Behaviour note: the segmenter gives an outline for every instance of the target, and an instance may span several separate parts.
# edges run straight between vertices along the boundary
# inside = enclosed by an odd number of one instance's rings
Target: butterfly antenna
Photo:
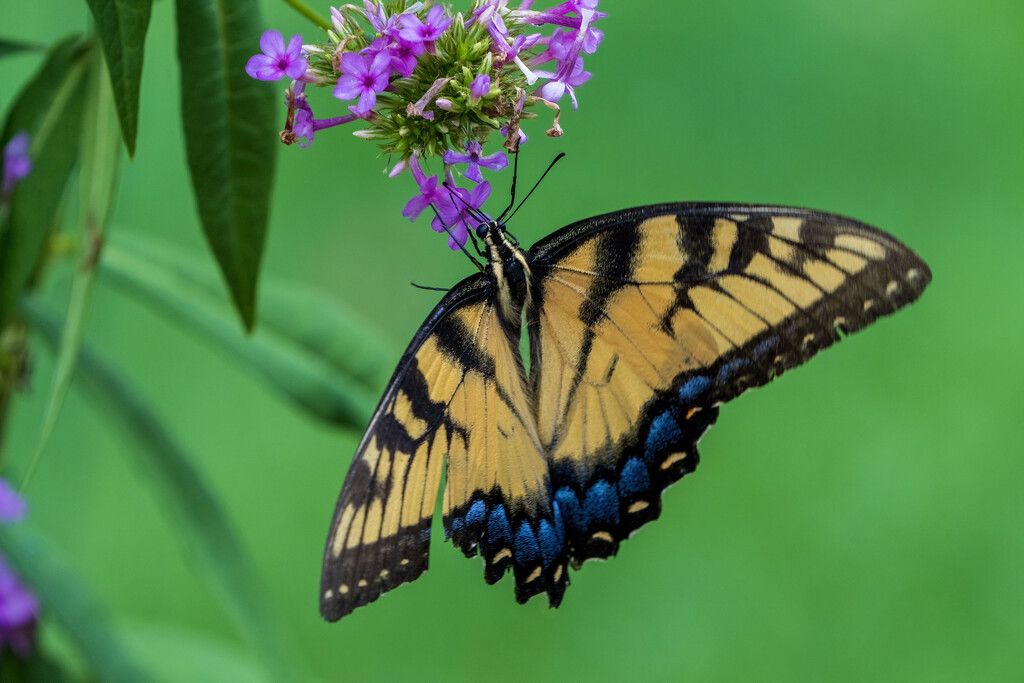
[[[458,244],[460,249],[481,272],[485,271],[484,266],[478,262],[474,256],[468,251],[463,243],[459,242],[441,217],[436,208],[432,203],[431,208],[433,211],[443,229],[456,244]],[[472,231],[467,231],[471,234],[472,234]]]
[[[498,219],[498,223],[504,223],[511,220],[515,214],[529,198],[537,188],[558,161],[565,156],[565,153],[559,153],[549,165],[543,174],[542,174],[533,187],[510,214],[506,218],[507,208]],[[513,177],[513,194],[515,183],[515,174]],[[509,209],[512,208],[510,203]]]
[[[409,283],[414,287],[423,290],[433,291],[446,292],[450,291],[450,288],[434,287],[420,285],[414,282]]]
[[[518,173],[518,149],[513,156],[513,174],[510,193],[510,200],[509,204],[502,212],[497,220],[498,223],[503,223],[505,217],[512,208],[515,203],[515,201]]]

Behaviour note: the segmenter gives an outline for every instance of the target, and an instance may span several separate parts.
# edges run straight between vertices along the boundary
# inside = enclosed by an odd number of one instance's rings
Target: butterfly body
[[[544,592],[557,607],[569,582],[569,568],[617,553],[620,542],[660,514],[662,490],[698,466],[697,441],[717,418],[719,405],[801,363],[835,341],[916,299],[931,278],[926,265],[899,241],[869,226],[835,215],[799,209],[731,204],[664,204],[617,212],[569,225],[524,251],[498,222],[481,228],[488,262],[483,271],[457,284],[428,317],[403,356],[359,447],[340,496],[328,538],[321,585],[321,614],[333,621],[426,570],[430,525],[443,472],[447,474],[443,502],[445,535],[468,556],[483,556],[486,580],[492,584],[511,569],[519,602]],[[530,348],[528,365],[519,353],[524,318]]]

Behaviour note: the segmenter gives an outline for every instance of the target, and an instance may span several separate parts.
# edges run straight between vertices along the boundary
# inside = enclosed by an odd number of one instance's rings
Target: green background
[[[1024,476],[1021,246],[1024,239],[1024,5],[1015,1],[628,2],[604,0],[606,42],[585,63],[595,77],[579,90],[580,110],[564,112],[564,138],[545,140],[546,116],[529,123],[519,171],[531,182],[559,150],[568,153],[510,226],[524,244],[585,216],[658,201],[713,200],[793,204],[844,213],[891,231],[929,261],[935,280],[918,304],[827,352],[804,368],[727,406],[703,442],[699,472],[665,493],[663,516],[621,547],[618,557],[577,572],[560,610],[549,610],[542,599],[516,606],[510,578],[489,588],[479,563],[442,544],[437,529],[430,572],[334,625],[321,622],[316,606],[322,545],[334,503],[360,434],[330,429],[300,413],[198,339],[101,283],[87,337],[129,375],[194,455],[244,536],[283,627],[309,676],[329,680],[755,679],[1012,680],[1024,674]],[[29,493],[32,522],[67,556],[166,680],[224,680],[224,670],[257,672],[254,658],[194,569],[189,539],[160,505],[122,438],[81,392],[73,392]],[[317,287],[349,306],[392,339],[394,360],[439,296],[408,285],[448,286],[473,271],[425,222],[410,225],[399,213],[414,189],[410,178],[386,179],[374,146],[337,129],[319,133],[311,149],[281,148],[264,274]],[[147,45],[137,160],[124,168],[112,232],[143,233],[205,255],[184,166],[171,2],[156,2]],[[4,10],[3,36],[45,42],[88,24],[85,3],[42,1]],[[23,467],[34,447],[53,364],[41,345],[34,362],[32,389],[14,409],[6,445],[12,466]],[[267,26],[314,41],[317,30],[281,3],[264,2]],[[0,104],[6,106],[39,57],[21,56],[0,60]],[[67,289],[67,272],[53,270],[47,289],[55,304]],[[319,116],[341,113],[325,90],[312,95]],[[58,632],[43,627],[43,642],[74,657]],[[508,174],[501,174],[491,209],[501,208]]]

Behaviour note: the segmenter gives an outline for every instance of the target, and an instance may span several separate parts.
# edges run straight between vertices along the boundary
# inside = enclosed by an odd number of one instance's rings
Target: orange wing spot
[[[689,410],[686,415],[686,419],[688,420],[692,418],[700,409],[699,407],[694,407]]]

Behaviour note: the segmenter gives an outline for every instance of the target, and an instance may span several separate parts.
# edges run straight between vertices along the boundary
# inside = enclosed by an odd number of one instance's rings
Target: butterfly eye
[[[489,224],[485,223],[480,223],[475,229],[477,236],[481,238],[484,238],[487,232]]]

